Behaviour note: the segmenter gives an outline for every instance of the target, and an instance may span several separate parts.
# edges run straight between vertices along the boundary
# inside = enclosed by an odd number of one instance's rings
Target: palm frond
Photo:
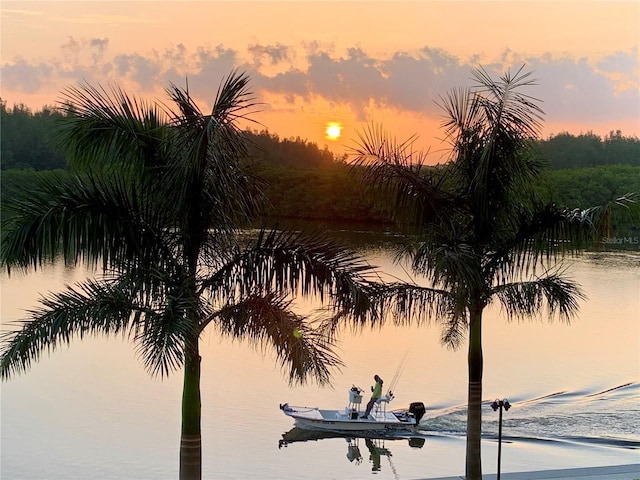
[[[441,186],[447,181],[447,169],[425,166],[427,153],[415,150],[413,145],[416,138],[411,137],[403,142],[398,142],[383,131],[380,126],[372,125],[359,134],[359,143],[351,150],[354,157],[353,164],[355,168],[365,167],[362,173],[362,182],[369,188],[374,188],[380,193],[379,198],[381,202],[395,202],[393,211],[399,221],[406,221],[423,225],[431,221],[438,215],[455,207],[451,198]]]
[[[568,321],[577,314],[579,307],[579,301],[586,298],[583,292],[576,283],[562,276],[562,271],[550,272],[532,281],[505,284],[496,286],[493,292],[498,299],[508,319],[517,319],[521,320],[535,318],[541,316],[546,308],[550,319],[556,317],[563,321]]]
[[[511,235],[496,244],[495,251],[490,254],[486,267],[488,271],[494,271],[503,280],[512,276],[517,271],[527,274],[534,271],[537,266],[554,262],[566,255],[577,255],[586,248],[595,244],[603,237],[610,236],[611,222],[612,218],[627,216],[633,221],[640,222],[640,205],[635,194],[627,194],[603,205],[584,209],[569,209],[550,204],[534,208],[533,213],[524,212],[519,215],[520,221],[518,225],[514,225]]]
[[[0,261],[9,268],[13,265],[37,267],[62,255],[67,264],[75,264],[81,260],[91,264],[102,261],[104,269],[109,268],[121,269],[128,265],[139,264],[169,267],[175,261],[166,228],[168,210],[154,208],[154,198],[149,189],[118,176],[105,174],[100,176],[88,175],[62,179],[55,177],[40,180],[33,190],[22,195],[3,205],[10,213],[3,222],[3,245]]]
[[[132,332],[133,339],[137,346],[138,355],[143,361],[145,368],[150,375],[164,377],[181,367],[184,363],[186,349],[193,338],[197,338],[200,332],[197,320],[201,315],[196,301],[186,296],[178,295],[169,295],[166,302],[145,315],[135,326]]]
[[[522,65],[513,73],[509,71],[505,72],[498,81],[494,80],[482,66],[474,70],[473,74],[477,82],[476,91],[480,96],[480,101],[487,125],[493,142],[497,142],[501,136],[503,141],[520,143],[524,140],[537,137],[540,129],[543,112],[539,106],[540,100],[519,91],[524,87],[536,86],[536,81],[532,77],[532,72],[523,70],[526,66]]]
[[[407,283],[386,284],[382,293],[386,302],[385,311],[390,312],[393,317],[394,323],[398,325],[423,324],[442,321],[447,318],[458,309],[458,303],[454,293],[446,290],[421,286]]]
[[[367,318],[372,315],[377,315],[376,303],[377,293],[373,287],[374,269],[362,258],[338,244],[318,236],[313,239],[306,237],[299,233],[273,230],[269,232],[262,231],[256,240],[245,249],[239,252],[226,264],[202,283],[202,290],[208,290],[221,299],[225,299],[229,292],[236,292],[240,296],[247,295],[257,286],[280,292],[308,296],[315,296],[322,301],[329,300],[333,308],[358,318]]]
[[[69,344],[73,338],[81,339],[86,336],[102,334],[107,335],[124,334],[135,320],[148,312],[146,307],[138,305],[135,299],[135,292],[127,285],[123,285],[117,282],[107,282],[87,281],[60,293],[41,299],[41,307],[28,312],[28,319],[16,323],[16,328],[2,333],[1,338],[3,347],[0,356],[0,378],[7,378],[14,374],[20,373],[28,369],[32,363],[38,360],[43,352],[52,352],[62,345]]]
[[[531,155],[532,141],[538,134],[542,113],[537,100],[520,92],[519,89],[536,84],[529,78],[531,74],[520,67],[513,76],[508,71],[499,81],[493,80],[483,68],[473,71],[478,85],[472,90],[453,90],[443,102],[443,107],[448,117],[443,124],[448,138],[452,141],[455,159],[451,169],[455,177],[455,183],[468,189],[467,198],[474,222],[474,232],[480,242],[487,242],[495,226],[504,221],[509,212],[503,211],[512,201],[529,192],[533,181],[540,172],[540,163]]]
[[[184,207],[182,218],[194,224],[195,211],[199,212],[199,230],[228,228],[245,219],[256,209],[255,196],[251,195],[252,180],[240,161],[248,157],[246,140],[239,126],[238,121],[250,121],[249,116],[255,105],[252,95],[248,88],[249,79],[247,75],[233,71],[220,86],[210,115],[203,115],[186,90],[173,85],[166,90],[180,112],[172,114],[172,122],[175,130],[172,169],[166,181],[171,185],[173,196],[179,199],[178,204]]]
[[[430,288],[406,283],[385,284],[381,295],[384,299],[383,304],[383,310],[392,316],[395,325],[419,325],[435,323],[441,327],[441,343],[452,349],[457,349],[464,341],[468,327],[468,318],[467,314],[468,296],[465,288],[449,289]],[[382,325],[386,317],[382,317],[377,324]]]
[[[87,84],[66,88],[63,94],[61,108],[65,114],[58,128],[57,137],[60,148],[66,153],[67,157],[74,165],[93,168],[117,163],[120,169],[125,166],[154,167],[164,162],[164,140],[167,133],[168,119],[166,114],[157,106],[132,97],[117,86],[113,86],[108,90],[100,86],[95,87]]]
[[[495,275],[498,283],[506,283],[517,272],[523,275],[528,275],[544,263],[549,264],[567,253],[576,254],[586,246],[591,233],[591,225],[587,222],[569,222],[566,210],[553,205],[537,206],[531,211],[522,210],[515,214],[512,222],[504,227],[508,230],[507,234],[497,237],[494,243],[494,250],[487,255],[487,260],[484,267],[486,272],[491,275]]]
[[[415,271],[427,276],[434,284],[446,290],[469,289],[474,288],[481,292],[484,284],[484,278],[480,269],[481,257],[473,246],[473,240],[464,225],[459,225],[453,221],[443,222],[430,226],[427,234],[422,237],[412,253],[412,266]]]
[[[454,88],[448,92],[444,97],[440,96],[439,102],[437,103],[444,113],[444,118],[441,125],[445,133],[445,139],[454,147],[454,151],[469,143],[469,138],[473,135],[479,133],[480,126],[479,119],[479,110],[480,104],[476,95],[468,88]],[[459,157],[461,152],[457,152]]]
[[[459,311],[452,311],[445,322],[441,322],[442,328],[440,342],[452,350],[457,350],[465,341],[469,325],[467,316],[464,310]]]
[[[315,329],[302,318],[291,311],[289,302],[279,295],[272,293],[261,294],[256,292],[236,303],[228,305],[213,314],[215,318],[214,323],[222,333],[235,339],[246,340],[264,349],[268,348],[274,350],[282,368],[288,370],[290,384],[305,383],[311,376],[321,385],[329,384],[331,370],[343,365],[333,351],[333,341],[325,334],[323,329]]]
[[[581,226],[587,225],[592,227],[591,231],[594,235],[596,239],[611,235],[613,226],[617,220],[631,221],[633,223],[640,223],[640,206],[639,197],[640,193],[636,192],[632,192],[621,196],[601,205],[595,206],[585,209],[566,209],[564,210],[567,223],[574,225]]]

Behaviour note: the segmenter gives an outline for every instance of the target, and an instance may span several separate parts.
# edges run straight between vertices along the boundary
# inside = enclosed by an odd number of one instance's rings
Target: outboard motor
[[[409,412],[413,414],[415,417],[416,421],[416,425],[420,423],[420,421],[426,412],[426,409],[424,403],[420,402],[414,402],[410,404],[409,408]]]

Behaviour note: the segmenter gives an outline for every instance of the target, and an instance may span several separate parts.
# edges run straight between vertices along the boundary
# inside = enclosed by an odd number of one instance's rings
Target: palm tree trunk
[[[466,480],[482,480],[481,452],[481,436],[482,420],[481,416],[482,394],[483,357],[482,348],[482,318],[483,306],[475,306],[470,309],[470,325],[468,359],[468,409],[466,455]]]
[[[200,480],[202,473],[201,430],[201,400],[200,387],[201,361],[196,340],[195,347],[186,351],[182,405],[182,423],[180,453],[180,480]]]

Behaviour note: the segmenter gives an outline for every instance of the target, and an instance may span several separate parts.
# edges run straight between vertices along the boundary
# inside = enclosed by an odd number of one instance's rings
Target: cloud
[[[384,69],[388,78],[391,92],[388,97],[392,105],[398,108],[432,115],[436,115],[435,101],[452,87],[465,85],[469,84],[470,71],[473,66],[465,63],[461,60],[441,49],[435,49],[424,47],[415,53],[400,52],[395,54],[390,60],[385,62]]]
[[[66,61],[73,63],[78,63],[80,54],[82,50],[82,42],[77,40],[73,37],[69,36],[66,42],[60,46],[65,62]]]
[[[381,107],[433,119],[441,114],[436,102],[452,88],[471,85],[472,70],[477,67],[478,56],[461,59],[442,49],[427,46],[411,51],[398,51],[384,57],[373,56],[363,48],[355,47],[336,53],[333,45],[312,42],[296,47],[279,44],[251,44],[244,50],[229,49],[221,45],[190,50],[179,44],[146,54],[136,53],[109,56],[109,38],[69,39],[61,47],[62,58],[33,62],[21,58],[1,64],[3,88],[29,93],[44,91],[61,80],[118,83],[126,79],[128,87],[138,85],[142,92],[131,92],[141,95],[158,92],[170,82],[183,85],[187,77],[192,95],[210,102],[220,81],[235,68],[249,73],[258,102],[261,95],[280,97],[288,109],[320,97],[332,105],[347,106],[360,121],[367,120],[371,107]],[[638,51],[636,47],[625,51],[613,52],[595,61],[567,56],[555,57],[549,54],[529,57],[507,49],[502,52],[497,61],[483,66],[495,76],[523,64],[533,72],[539,84],[528,92],[542,100],[547,119],[556,123],[588,124],[623,121],[629,123],[640,115],[640,96]]]
[[[289,47],[277,43],[274,45],[265,45],[265,46],[256,44],[247,46],[248,53],[253,57],[253,66],[256,68],[260,68],[265,62],[269,65],[276,65],[282,62],[291,60],[290,56],[291,54]]]
[[[305,58],[306,70],[295,67],[273,76],[257,75],[254,82],[257,89],[282,95],[292,103],[297,95],[304,100],[310,100],[314,97],[318,96],[335,103],[348,104],[361,116],[371,97],[370,93],[384,90],[380,87],[384,80],[375,60],[367,56],[365,52],[359,49],[350,49],[346,58],[333,58],[326,52],[312,49]],[[366,79],[366,88],[363,84],[362,79]]]
[[[275,93],[283,96],[288,103],[294,103],[297,96],[306,99],[310,99],[311,97],[308,83],[309,79],[308,75],[304,71],[297,69],[291,69],[284,73],[270,77],[259,74],[252,76],[252,83],[257,90]]]
[[[578,122],[595,124],[605,121],[615,122],[619,120],[638,118],[640,114],[640,90],[636,79],[635,88],[618,88],[622,78],[625,82],[633,76],[633,70],[638,68],[637,59],[634,67],[632,61],[620,68],[603,72],[584,58],[575,59],[568,57],[558,58],[547,57],[529,59],[528,65],[534,72],[539,84],[534,94],[543,101],[543,109],[546,113],[546,117],[558,122]],[[607,64],[612,68],[612,62]]]
[[[22,58],[17,58],[14,62],[2,65],[0,74],[4,88],[8,87],[19,92],[34,94],[47,87],[50,81],[50,77],[55,73],[51,65],[43,63],[30,63]]]
[[[103,59],[104,55],[107,50],[109,43],[109,38],[94,38],[89,41],[89,45],[93,51],[92,57],[95,64],[99,63]]]
[[[637,46],[628,52],[619,51],[604,57],[596,63],[596,66],[603,71],[615,73],[616,72],[631,72],[635,74],[636,81],[637,80],[640,66],[638,60],[639,53]]]
[[[109,44],[109,38],[103,38],[77,39],[70,35],[66,42],[60,46],[64,63],[71,69],[84,63],[91,62],[94,66],[102,63],[107,52]],[[55,58],[53,61],[56,62]]]
[[[349,104],[359,119],[365,120],[367,109],[374,105],[422,113],[434,114],[436,108],[434,102],[437,96],[470,75],[470,67],[445,51],[426,47],[414,53],[399,52],[386,59],[379,59],[371,56],[362,48],[350,48],[343,57],[336,57],[314,45],[309,50],[306,57],[306,69],[293,68],[286,72],[272,77],[260,76],[255,83],[259,88],[284,95],[297,95],[305,99],[317,96],[338,104]]]
[[[114,58],[113,63],[116,69],[115,73],[119,76],[125,77],[134,81],[144,89],[153,89],[159,82],[159,76],[161,72],[161,66],[156,59],[151,58],[147,58],[138,54],[131,54],[129,55],[119,55]]]
[[[215,93],[221,80],[228,75],[233,69],[238,67],[239,61],[235,50],[224,48],[221,44],[213,49],[199,48],[195,56],[189,59],[188,64],[188,70],[182,72],[182,78],[177,82],[173,82],[183,86],[186,78],[188,79],[189,86],[196,98],[201,98],[208,102],[212,102]]]
[[[380,62],[359,48],[349,48],[346,58],[334,58],[325,52],[315,52],[308,57],[309,67],[306,73],[308,78],[307,83],[313,93],[336,103],[350,104],[359,119],[363,120],[366,108],[372,100],[384,103],[386,95],[385,80],[382,74]]]

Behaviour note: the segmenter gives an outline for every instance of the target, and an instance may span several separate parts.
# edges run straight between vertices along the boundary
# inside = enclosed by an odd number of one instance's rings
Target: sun
[[[327,124],[326,131],[325,129],[326,138],[330,140],[335,140],[339,138],[341,134],[342,126],[341,124],[334,122],[332,122]]]

